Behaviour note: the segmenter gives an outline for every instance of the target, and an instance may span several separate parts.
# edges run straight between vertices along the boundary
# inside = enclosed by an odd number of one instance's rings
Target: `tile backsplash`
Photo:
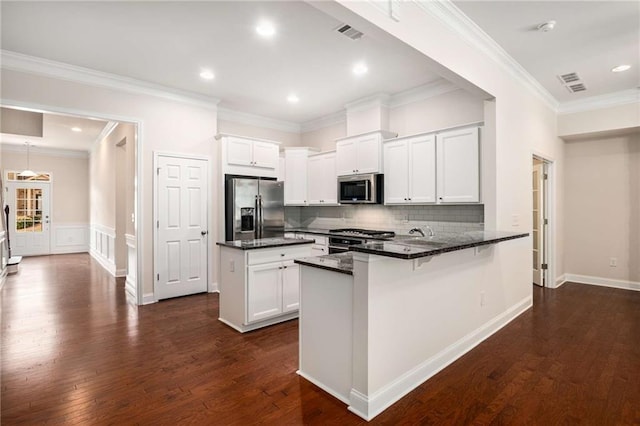
[[[409,206],[359,205],[324,207],[285,207],[286,226],[330,229],[335,228],[348,227],[395,231],[397,233],[407,233],[411,228],[429,225],[436,232],[442,232],[480,230],[484,227],[484,205],[473,204],[475,205],[431,205]]]

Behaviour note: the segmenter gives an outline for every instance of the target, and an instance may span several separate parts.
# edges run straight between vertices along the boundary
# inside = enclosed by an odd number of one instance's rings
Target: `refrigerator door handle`
[[[254,209],[255,207],[254,222],[254,235],[255,239],[259,239],[260,237],[260,212],[259,199],[259,195],[255,195],[255,202]]]
[[[264,225],[263,210],[263,204],[262,195],[258,193],[258,207],[259,217],[258,238],[263,238]]]

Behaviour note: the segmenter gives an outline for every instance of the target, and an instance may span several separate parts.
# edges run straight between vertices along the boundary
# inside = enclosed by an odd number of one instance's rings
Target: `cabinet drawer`
[[[301,234],[303,235],[303,239],[311,240],[315,241],[315,244],[320,245],[328,245],[328,240],[326,236],[311,234]]]
[[[311,250],[311,244],[305,244],[305,245],[281,247],[249,251],[247,254],[247,264],[249,265],[289,260],[293,260],[297,258],[310,256]]]

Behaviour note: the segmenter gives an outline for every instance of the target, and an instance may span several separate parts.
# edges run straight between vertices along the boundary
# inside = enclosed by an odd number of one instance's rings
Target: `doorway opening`
[[[552,258],[550,251],[551,246],[550,241],[550,218],[552,211],[550,203],[552,199],[550,195],[551,162],[537,155],[533,155],[532,162],[532,284],[542,287],[555,287],[555,281],[551,283],[550,279],[555,275],[550,274],[550,261]]]

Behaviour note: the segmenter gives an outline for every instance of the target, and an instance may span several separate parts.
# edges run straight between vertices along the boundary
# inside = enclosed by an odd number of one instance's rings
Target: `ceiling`
[[[355,42],[334,30],[343,22],[302,1],[108,2],[0,1],[2,49],[128,77],[221,100],[220,106],[228,109],[300,124],[343,110],[345,104],[375,94],[395,94],[439,79],[432,69],[428,58],[361,18],[347,13],[350,24],[365,34]],[[456,5],[518,62],[561,103],[604,94],[635,89],[640,85],[639,62],[640,5],[633,1],[454,1]],[[569,93],[556,76],[576,71],[588,89],[584,92]],[[256,27],[263,19],[272,22],[277,30],[274,37],[265,40],[256,33]],[[88,137],[76,149],[85,149],[92,141],[88,131],[78,135],[60,135],[61,146],[76,137]],[[558,21],[555,30],[550,32],[535,31],[536,25],[552,19]],[[359,77],[352,73],[353,64],[365,61],[370,71]],[[630,71],[614,74],[609,69],[623,63],[633,65]],[[206,81],[198,76],[206,68],[215,74],[214,80]],[[289,104],[286,97],[293,93],[299,97],[298,104]],[[50,120],[66,121],[68,117],[56,116]]]
[[[640,84],[640,4],[636,1],[453,1],[456,5],[538,81],[560,103],[632,89],[637,89]],[[558,75],[576,72],[586,87],[587,91],[572,93],[562,84]],[[554,30],[547,32],[537,31],[537,25],[551,20],[557,21]],[[633,66],[629,71],[618,73],[611,72],[612,68],[622,64]]]
[[[38,150],[55,149],[90,151],[96,140],[108,123],[102,120],[82,118],[71,116],[46,113],[43,116],[43,138],[37,137],[22,136],[2,133],[0,136],[0,142],[4,144],[17,145],[21,147],[20,149],[25,149],[25,142],[30,142],[31,152],[35,154]],[[80,132],[72,131],[73,126],[82,130]]]

